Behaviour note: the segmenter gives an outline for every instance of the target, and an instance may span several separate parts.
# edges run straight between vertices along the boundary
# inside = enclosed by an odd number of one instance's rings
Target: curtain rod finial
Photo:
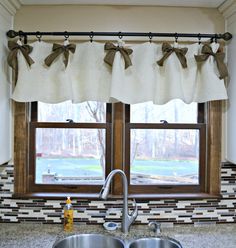
[[[7,37],[12,38],[14,38],[19,35],[19,32],[17,32],[13,30],[9,30],[7,33]]]
[[[227,32],[223,34],[222,37],[225,41],[228,41],[232,39],[233,35],[231,33]]]

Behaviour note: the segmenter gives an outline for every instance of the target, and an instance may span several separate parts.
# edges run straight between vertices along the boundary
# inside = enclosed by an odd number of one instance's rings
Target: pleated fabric
[[[40,101],[47,103],[57,103],[70,100],[74,103],[87,101],[116,102],[120,101],[128,104],[132,104],[150,101],[156,104],[164,104],[173,99],[181,99],[184,103],[199,102],[227,99],[227,94],[224,81],[219,79],[216,63],[213,56],[210,56],[207,61],[200,63],[195,62],[194,55],[201,54],[202,45],[197,43],[196,44],[186,45],[175,43],[170,45],[178,48],[187,47],[188,51],[186,55],[187,63],[187,68],[183,68],[176,54],[172,53],[164,62],[163,66],[158,66],[157,61],[162,58],[162,45],[148,42],[140,44],[130,45],[125,45],[134,51],[130,56],[133,65],[125,69],[123,56],[118,52],[116,52],[112,67],[104,62],[104,58],[106,54],[104,50],[104,43],[94,42],[86,42],[76,44],[76,49],[74,54],[70,53],[68,65],[66,68],[63,61],[63,56],[59,56],[49,67],[45,65],[44,60],[52,51],[52,43],[37,41],[31,44],[33,50],[30,55],[35,63],[29,67],[21,53],[18,53],[18,61],[19,65],[18,80],[13,93],[12,97],[15,101],[24,102]],[[217,51],[219,44],[213,42],[211,45],[213,52]]]

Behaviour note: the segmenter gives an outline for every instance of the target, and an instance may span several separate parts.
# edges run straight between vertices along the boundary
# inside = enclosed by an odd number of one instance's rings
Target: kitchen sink
[[[171,238],[155,237],[157,238],[144,238],[138,239],[134,241],[133,241],[129,244],[129,248],[182,248],[181,244],[178,241]]]
[[[100,234],[80,234],[76,235],[70,236],[61,240],[57,242],[53,245],[53,248],[102,248],[125,248],[124,242],[121,240],[117,238],[104,235]]]

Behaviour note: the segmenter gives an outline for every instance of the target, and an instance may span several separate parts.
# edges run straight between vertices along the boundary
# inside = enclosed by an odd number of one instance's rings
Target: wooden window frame
[[[129,184],[129,190],[130,194],[154,194],[154,192],[161,194],[165,194],[188,193],[197,193],[204,192],[206,188],[206,182],[205,178],[206,172],[206,125],[204,122],[204,104],[198,104],[198,114],[197,119],[199,123],[190,124],[176,123],[130,123],[130,105],[126,105],[125,110],[125,166],[125,172],[127,176]],[[199,132],[199,179],[199,184],[195,185],[184,185],[172,184],[154,185],[156,184],[148,185],[142,184],[132,185],[130,182],[130,148],[131,130],[135,129],[147,129],[156,130],[160,129],[177,130],[198,130]]]
[[[184,193],[139,194],[130,193],[130,197],[135,197],[143,199],[176,198],[185,199],[194,198],[215,198],[220,196],[220,187],[221,141],[221,122],[222,112],[221,101],[214,101],[204,104],[207,105],[205,114],[206,124],[206,134],[207,138],[206,145],[206,161],[207,165],[205,189],[200,192]],[[54,192],[32,192],[29,186],[29,166],[28,166],[30,150],[29,146],[30,128],[30,104],[14,102],[14,130],[15,128],[14,137],[14,197],[28,198],[29,197],[52,198],[60,198],[65,197],[68,193],[68,188],[63,192],[58,193]],[[125,148],[125,105],[121,103],[115,103],[113,106],[113,123],[108,123],[106,127],[112,129],[113,134],[110,138],[113,148],[111,152],[112,156],[110,169],[120,169],[125,170],[125,156],[124,152]],[[122,194],[122,185],[119,177],[115,177],[112,192],[113,197],[115,198]],[[95,193],[78,193],[77,189],[70,189],[71,196],[77,196],[87,198],[98,198],[99,190]],[[198,117],[202,119],[203,115]],[[107,174],[110,171],[106,171]]]
[[[205,144],[201,144],[205,159],[205,163],[203,156],[201,163],[205,168],[202,167],[200,171],[200,177],[204,177],[200,187],[190,188],[192,187],[179,186],[178,191],[173,188],[172,192],[169,188],[155,186],[151,187],[153,191],[147,189],[143,189],[143,185],[140,185],[139,190],[133,191],[129,184],[129,196],[131,197],[143,199],[156,199],[165,198],[188,199],[217,198],[221,196],[220,192],[220,179],[221,157],[221,150],[222,106],[222,101],[212,101],[204,104],[198,104],[198,116],[197,118],[198,124],[195,124],[195,128],[202,129],[202,135],[206,135]],[[143,124],[130,123],[130,109],[122,103],[117,103],[116,109],[114,112],[116,124],[114,130],[115,133],[113,142],[116,143],[116,149],[114,149],[114,165],[116,165],[116,169],[120,169],[124,170],[129,180],[129,168],[126,166],[129,159],[129,153],[123,152],[127,149],[129,150],[129,140],[124,137],[129,137],[130,127],[147,127]],[[122,186],[117,177],[116,185],[112,193],[117,195],[122,194]],[[118,156],[116,156],[121,150],[123,153]],[[161,129],[163,124],[159,124]],[[123,133],[123,135],[119,134]]]
[[[37,104],[35,101],[34,103],[25,105],[25,109],[31,117],[25,123],[28,127],[27,126],[28,134],[28,140],[27,144],[29,153],[25,154],[25,163],[26,165],[24,170],[25,176],[25,184],[20,187],[24,186],[24,191],[19,194],[32,195],[38,195],[57,194],[58,192],[67,194],[95,194],[101,190],[102,186],[101,184],[80,184],[76,185],[72,184],[35,184],[35,171],[36,167],[35,163],[36,151],[36,132],[37,128],[55,128],[62,129],[67,128],[72,129],[101,129],[105,130],[105,145],[106,149],[105,156],[105,178],[111,170],[111,123],[112,109],[111,104],[107,104],[106,113],[106,123],[88,123],[76,122],[72,123],[68,122],[38,122],[37,117]],[[15,189],[15,193],[18,192]]]

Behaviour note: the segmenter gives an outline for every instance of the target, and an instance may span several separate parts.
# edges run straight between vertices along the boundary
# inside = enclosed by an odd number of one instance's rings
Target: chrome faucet
[[[138,209],[135,199],[134,202],[135,206],[133,211],[130,215],[129,213],[128,206],[128,185],[127,178],[125,174],[122,170],[117,169],[112,171],[111,171],[107,177],[103,187],[100,193],[100,198],[101,198],[106,200],[108,196],[109,190],[110,185],[113,177],[114,177],[115,174],[119,174],[122,176],[123,188],[123,203],[122,218],[122,222],[121,226],[122,232],[127,233],[128,233],[130,226],[135,220],[138,214]]]

